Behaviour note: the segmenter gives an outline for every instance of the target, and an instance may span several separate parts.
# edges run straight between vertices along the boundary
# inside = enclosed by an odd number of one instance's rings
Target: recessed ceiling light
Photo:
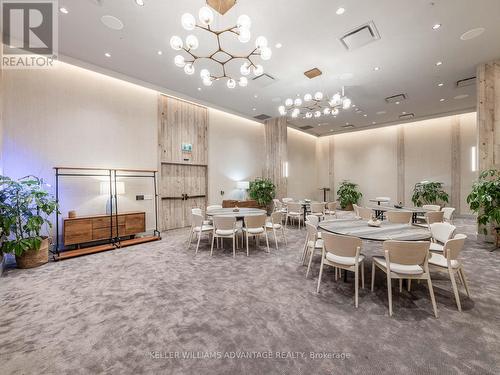
[[[282,43],[276,43],[275,48],[279,49],[282,48]]]
[[[107,27],[113,30],[121,30],[125,27],[122,21],[116,17],[109,15],[105,15],[101,17],[101,22]]]
[[[443,62],[442,61],[438,61],[437,63],[436,61],[436,66],[439,66],[443,64]]]
[[[254,111],[256,111],[256,108],[251,109]]]
[[[458,95],[453,98],[457,100],[468,98],[466,97],[470,97],[469,96],[468,94],[460,94],[462,95]]]
[[[362,116],[366,117],[369,115],[365,114]]]
[[[438,83],[438,87],[443,87],[444,85],[444,83]]]
[[[401,103],[398,101],[396,101],[395,104],[398,105]]]
[[[387,113],[387,111],[383,110],[376,113],[378,115],[383,115]]]
[[[334,129],[331,129],[330,132],[334,132]]]
[[[373,125],[377,124],[377,122],[373,121],[372,123]]]
[[[200,91],[202,90],[201,87],[198,87],[197,90]]]
[[[156,53],[158,53],[158,55],[162,55],[164,53],[160,50]]]
[[[380,69],[380,67],[376,66],[378,67],[374,67],[374,71],[379,71]]]
[[[461,35],[460,39],[464,41],[470,40],[475,38],[479,36],[485,32],[485,28],[481,27],[479,28],[472,29],[468,31]]]
[[[69,12],[67,8],[62,7],[58,10],[60,10],[60,12],[64,14],[68,14]]]
[[[432,27],[433,30],[437,30],[443,25],[439,24],[434,24]]]
[[[105,56],[108,58],[112,57],[111,56],[111,54],[107,52],[106,51]]]
[[[404,115],[408,113],[405,111],[402,112],[403,116]]]
[[[256,94],[254,94],[254,98],[258,98],[258,95]]]
[[[144,0],[135,0],[135,3],[140,6],[144,6],[145,5]]]
[[[444,102],[445,100],[446,99],[442,98],[441,97],[440,102]]]
[[[340,7],[336,10],[336,14],[339,15],[341,15],[345,13],[345,8],[341,7]]]

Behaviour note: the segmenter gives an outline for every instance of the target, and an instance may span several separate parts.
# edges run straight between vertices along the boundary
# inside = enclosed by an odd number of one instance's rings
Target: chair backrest
[[[244,219],[245,224],[246,228],[260,228],[264,226],[265,226],[267,215],[265,214],[261,215],[253,216],[245,216]]]
[[[446,258],[449,256],[450,260],[457,260],[460,252],[463,249],[467,236],[463,234],[456,234],[453,239],[449,239],[444,245],[444,249],[443,254]]]
[[[236,219],[235,217],[225,216],[214,216],[213,219],[214,229],[229,230],[234,229],[236,224]]]
[[[444,212],[442,211],[431,211],[433,212],[428,212],[425,214],[426,220],[428,224],[429,225],[434,223],[443,222],[444,218]]]
[[[359,214],[359,208],[361,207],[356,204],[351,205],[353,206],[353,211],[354,209],[355,216],[359,218],[360,217]]]
[[[430,225],[430,227],[431,235],[433,239],[443,244],[451,238],[456,228],[455,226],[448,223],[434,223]]]
[[[337,203],[336,201],[334,202],[328,202],[326,205],[328,210],[331,211],[335,211],[337,208]]]
[[[271,222],[274,224],[281,224],[282,222],[283,217],[283,213],[279,211],[276,211],[271,214]]]
[[[385,253],[389,258],[389,262],[405,265],[423,265],[427,260],[430,246],[430,242],[426,241],[400,241],[388,240],[383,243],[383,248]]]
[[[202,213],[194,213],[193,211],[192,216],[192,222],[194,227],[201,227],[203,224],[203,220],[204,220],[202,215],[200,214]]]
[[[280,199],[273,199],[274,211],[280,211],[282,208],[282,203],[278,200]]]
[[[423,205],[422,208],[426,210],[435,211],[440,211],[441,209],[442,208],[438,205],[435,205],[430,204],[426,205]]]
[[[284,203],[293,202],[293,198],[286,197],[288,198],[282,198],[282,202]]]
[[[356,256],[357,251],[358,247],[360,250],[362,246],[362,240],[356,237],[341,235],[334,234],[327,232],[322,233],[322,237],[324,244],[325,251],[329,252],[338,256],[348,257],[352,257]]]
[[[192,208],[191,211],[193,214],[198,214],[202,215],[202,211],[201,208]]]
[[[316,227],[318,226],[319,222],[319,217],[315,215],[307,215],[306,218],[306,223],[308,223]]]
[[[306,223],[306,225],[307,237],[308,241],[314,241],[314,243],[317,239],[317,235],[318,231],[316,227],[313,225],[309,223]]]
[[[289,203],[287,204],[288,210],[289,212],[293,212],[300,213],[301,211],[301,204],[299,203]]]
[[[371,220],[373,217],[373,210],[369,208],[361,207],[358,206],[358,215],[361,219],[366,220]]]
[[[412,218],[413,214],[411,211],[387,211],[386,214],[387,220],[392,223],[403,224],[409,224],[412,222]]]
[[[207,207],[207,211],[214,209],[219,209],[223,208],[222,205],[210,205],[208,206]]]
[[[323,203],[311,203],[311,212],[316,213],[324,213],[325,208],[325,204]]]
[[[449,207],[443,207],[442,210],[444,213],[444,219],[447,220],[451,220],[454,212],[455,210],[455,208]]]

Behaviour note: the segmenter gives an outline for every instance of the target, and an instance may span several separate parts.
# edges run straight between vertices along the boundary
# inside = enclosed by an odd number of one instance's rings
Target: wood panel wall
[[[264,176],[272,180],[276,186],[276,197],[280,199],[287,196],[287,179],[285,176],[285,165],[288,161],[287,140],[287,126],[286,117],[282,116],[277,118],[269,119],[264,122],[265,134],[265,141],[266,163],[264,172]]]

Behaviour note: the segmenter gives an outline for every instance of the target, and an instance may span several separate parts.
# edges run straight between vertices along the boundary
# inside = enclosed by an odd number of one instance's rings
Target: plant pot
[[[350,203],[344,207],[343,210],[346,211],[351,211],[355,210],[353,208],[353,204]]]
[[[16,255],[16,259],[17,267],[21,269],[26,269],[38,267],[47,263],[48,261],[48,254],[49,242],[48,238],[43,238],[40,248],[37,250],[33,249],[26,251],[20,256]]]

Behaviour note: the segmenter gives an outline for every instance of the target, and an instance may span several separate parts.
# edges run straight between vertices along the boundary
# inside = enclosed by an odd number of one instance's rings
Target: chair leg
[[[211,249],[210,256],[212,256],[213,255],[214,241],[216,237],[214,234],[212,237],[211,245]]]
[[[305,265],[306,257],[307,257],[308,243],[308,236],[306,233],[306,237],[303,249],[302,257],[301,261],[303,265]]]
[[[411,279],[408,279],[407,282],[408,283],[407,287],[407,291],[410,292],[411,290]]]
[[[460,312],[462,311],[461,307],[460,298],[457,285],[456,282],[453,270],[449,270],[449,274],[452,285],[453,290],[457,307]]]
[[[402,285],[403,279],[399,279],[399,292],[402,293]]]
[[[246,242],[247,258],[249,255],[249,241],[248,232],[246,232]]]
[[[436,303],[431,280],[430,275],[428,275],[427,278],[428,286],[430,294],[431,300],[433,307],[435,317],[438,318],[438,315]]]
[[[389,316],[392,316],[393,312],[392,307],[392,289],[390,273],[388,271],[387,274],[387,282],[388,296],[389,312]]]
[[[188,242],[188,249],[190,248],[192,240],[193,234],[193,230],[191,227],[191,230]]]
[[[364,267],[364,262],[361,262],[359,266],[360,266],[361,270],[361,274],[362,288],[363,289],[365,288],[365,284]]]
[[[460,266],[459,271],[462,277],[463,282],[466,292],[467,295],[470,299],[470,294],[468,284],[463,267],[461,267]]]
[[[320,269],[318,280],[317,291],[318,294],[319,292],[321,281],[323,270],[323,256],[322,259]]]
[[[233,234],[233,258],[235,258],[236,249],[235,245],[236,247],[236,234]]]
[[[267,230],[265,232],[266,243],[267,249],[267,253],[270,253],[269,242]]]
[[[358,297],[359,279],[359,266],[355,271],[355,307],[358,308]]]
[[[278,243],[276,230],[273,227],[273,233],[275,241],[276,250],[280,250],[278,248]]]
[[[198,237],[196,249],[195,254],[195,256],[198,252],[199,247],[200,243],[201,237],[202,232],[200,232],[202,231],[198,232]]]
[[[374,290],[375,275],[375,271],[376,267],[374,262],[372,262],[372,267],[371,284],[371,292],[375,291]]]
[[[282,225],[282,234],[285,245],[287,245],[287,241],[285,233],[285,229]]]
[[[310,248],[310,255],[309,259],[308,266],[306,274],[306,278],[307,278],[309,273],[312,261],[312,260],[314,253],[315,248],[314,250],[314,248]]]
[[[339,280],[338,279],[338,268],[336,267],[334,267],[335,281]]]

